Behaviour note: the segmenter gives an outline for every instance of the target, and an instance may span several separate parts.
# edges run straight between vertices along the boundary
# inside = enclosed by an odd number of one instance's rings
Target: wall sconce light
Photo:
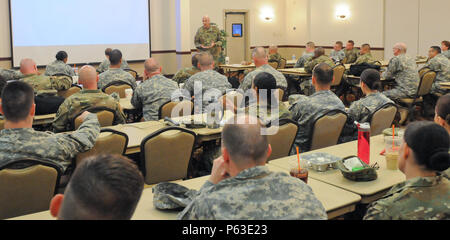
[[[265,7],[261,9],[261,12],[260,17],[263,21],[270,22],[273,20],[275,15],[274,12],[273,8],[269,7]]]
[[[350,11],[349,6],[347,5],[341,5],[336,8],[336,18],[339,20],[345,20],[349,18],[351,14]]]

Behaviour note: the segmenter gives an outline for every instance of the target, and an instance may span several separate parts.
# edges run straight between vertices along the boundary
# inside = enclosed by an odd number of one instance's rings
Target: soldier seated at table
[[[57,96],[58,91],[62,91],[67,90],[72,86],[72,81],[71,77],[65,76],[49,76],[41,75],[38,71],[35,61],[31,59],[23,59],[20,64],[20,70],[24,77],[20,80],[27,83],[34,88],[35,95],[36,111],[36,115],[55,114],[59,107],[63,102],[64,98]]]
[[[269,63],[271,62],[275,62],[280,66],[282,58],[282,57],[278,52],[278,47],[274,45],[271,45],[269,48]]]
[[[201,189],[196,197],[177,217],[181,220],[327,220],[327,215],[325,209],[315,196],[311,188],[299,179],[292,177],[288,174],[271,172],[265,164],[272,151],[267,136],[261,134],[262,126],[257,118],[249,116],[241,116],[236,119],[231,119],[225,126],[222,133],[222,156],[215,161],[211,176]]]
[[[339,41],[338,40],[335,44],[334,48],[331,52],[330,54],[330,58],[336,63],[341,63],[345,58],[345,52],[343,49],[343,42]]]
[[[95,69],[91,66],[87,65],[80,69],[79,76],[79,81],[83,86],[83,90],[73,95],[66,99],[57,112],[56,117],[53,123],[53,128],[55,132],[75,131],[73,124],[74,118],[82,112],[93,107],[104,107],[111,110],[115,113],[114,121],[113,125],[126,123],[126,118],[118,101],[112,97],[104,93],[97,89],[98,76]]]
[[[334,70],[326,63],[321,63],[314,68],[312,83],[315,88],[315,93],[308,97],[302,95],[290,108],[294,121],[297,121],[299,125],[299,129],[292,152],[295,152],[296,147],[299,147],[301,152],[309,152],[311,143],[310,134],[314,127],[313,124],[316,118],[332,110],[338,110],[345,111],[345,107],[341,100],[330,90],[334,77]]]
[[[387,79],[395,79],[397,86],[393,89],[383,92],[387,97],[395,101],[404,98],[409,98],[414,97],[417,92],[420,79],[415,60],[410,57],[406,55],[407,51],[407,46],[403,43],[396,43],[393,49],[394,57],[390,61],[387,70],[383,73],[382,78]]]
[[[180,70],[174,75],[173,80],[179,84],[183,84],[192,76],[201,71],[198,67],[198,58],[199,54],[198,53],[194,53],[192,57],[192,67],[185,68]]]
[[[100,74],[99,78],[98,87],[101,90],[107,86],[112,83],[121,83],[129,85],[133,90],[137,87],[136,80],[131,74],[125,71],[121,68],[122,62],[122,54],[120,50],[116,49],[110,53],[109,60],[111,64],[108,70]]]
[[[63,51],[59,51],[56,56],[56,60],[48,65],[47,65],[45,73],[46,76],[53,76],[59,74],[63,74],[69,76],[74,76],[76,75],[73,69],[68,64],[67,66],[68,56],[67,52]]]
[[[396,185],[381,199],[371,205],[364,219],[367,220],[450,220],[450,215],[449,201],[450,197],[450,181],[439,173],[450,167],[450,160],[449,149],[450,145],[448,132],[443,128],[435,123],[427,122],[414,122],[409,125],[405,133],[404,142],[400,148],[398,167],[406,176],[406,182]]]
[[[357,59],[353,64],[354,65],[359,65],[365,63],[372,64],[375,62],[373,57],[371,53],[371,48],[369,44],[363,44],[360,50],[360,51],[359,55]]]
[[[275,77],[277,84],[277,88],[286,91],[287,89],[287,81],[283,74],[278,71],[272,67],[268,63],[268,57],[267,53],[263,47],[256,47],[252,53],[252,57],[256,67],[256,69],[246,75],[239,88],[245,92],[251,89],[255,77],[261,72],[266,72],[271,74]]]
[[[20,160],[34,159],[50,161],[60,165],[65,171],[72,162],[72,160],[79,153],[88,151],[93,147],[100,132],[100,125],[96,115],[86,112],[81,116],[83,123],[77,131],[69,134],[54,134],[46,132],[37,132],[32,129],[33,120],[35,115],[35,109],[33,89],[26,83],[18,81],[7,84],[2,93],[2,101],[0,107],[0,112],[5,118],[5,129],[0,132],[0,165],[4,165]]]
[[[436,112],[434,121],[438,124],[446,129],[449,134],[450,134],[450,94],[443,95],[437,102],[435,110],[435,112]],[[444,173],[444,177],[450,178],[450,169],[447,169]]]
[[[11,69],[1,69],[0,67],[0,76],[7,81],[12,80],[18,80],[24,77],[24,76],[20,71]]]
[[[346,56],[345,57],[345,61],[342,62],[345,64],[353,64],[357,59],[359,55],[359,53],[358,49],[353,46],[355,46],[355,42],[353,40],[349,40],[346,45],[346,49],[344,51]]]
[[[429,59],[428,63],[424,65],[424,66],[421,70],[427,68],[437,73],[436,78],[433,84],[432,91],[433,94],[445,94],[450,91],[441,87],[441,83],[450,82],[450,61],[448,58],[441,54],[441,49],[437,46],[432,46],[429,51]]]
[[[133,94],[131,101],[132,105],[137,109],[142,109],[145,121],[159,121],[159,109],[166,103],[171,101],[172,94],[175,94],[177,90],[179,90],[177,83],[172,80],[165,77],[161,74],[162,68],[158,62],[155,59],[151,58],[145,61],[144,68],[144,82],[136,88]]]
[[[64,195],[60,194],[56,195],[51,201],[50,212],[52,216],[61,220],[130,220],[134,214],[144,188],[144,179],[137,166],[130,159],[116,155],[101,155],[86,159],[75,171],[67,188]]]
[[[102,73],[107,71],[108,70],[109,70],[111,64],[110,59],[110,55],[113,50],[114,49],[108,48],[105,51],[105,55],[106,59],[101,63],[97,69],[97,72],[101,74]],[[120,68],[125,70],[130,68],[126,60],[124,59],[122,59],[122,62]]]
[[[450,61],[450,41],[442,41],[441,45],[442,55],[443,55],[449,59]]]

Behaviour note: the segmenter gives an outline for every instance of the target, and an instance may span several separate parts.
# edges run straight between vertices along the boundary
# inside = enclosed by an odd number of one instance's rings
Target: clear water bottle
[[[296,60],[296,55],[294,53],[292,56],[292,60]]]
[[[369,165],[370,163],[370,146],[371,128],[369,123],[364,123],[362,124],[358,124],[358,157],[364,162]]]

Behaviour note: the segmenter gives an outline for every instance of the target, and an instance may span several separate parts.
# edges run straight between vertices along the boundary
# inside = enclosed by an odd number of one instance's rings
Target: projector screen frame
[[[13,0],[8,0],[9,8],[9,17],[10,23],[9,21],[10,29],[10,38],[11,58],[11,63],[12,69],[17,69],[20,67],[15,67],[14,60],[14,54],[13,31],[12,16],[12,12],[11,5],[12,7],[11,1]],[[148,0],[148,13],[149,33],[149,37],[148,41],[149,47],[149,54],[148,52],[150,59],[152,56],[152,51],[151,36],[152,38],[151,31],[151,0]],[[102,62],[86,62],[82,63],[73,63],[70,65],[97,65],[101,63]],[[143,59],[139,60],[133,60],[129,61],[127,60],[128,63],[138,63],[143,62],[147,59]],[[39,65],[36,67],[42,68],[48,66],[46,65]]]

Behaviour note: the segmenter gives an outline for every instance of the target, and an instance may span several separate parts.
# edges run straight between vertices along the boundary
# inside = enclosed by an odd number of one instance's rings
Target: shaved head
[[[269,48],[269,52],[272,54],[274,54],[278,52],[278,47],[274,45],[271,45]]]
[[[318,57],[319,57],[323,55],[325,55],[325,49],[321,47],[317,48],[316,48],[314,52],[315,54],[316,59]]]
[[[398,49],[401,53],[406,53],[407,51],[407,45],[404,43],[398,43],[394,45],[394,49]]]
[[[210,26],[210,18],[207,14],[205,17],[204,15],[202,19],[203,25],[205,28],[209,28]]]
[[[83,86],[85,89],[89,89],[93,90],[97,89],[97,84],[98,76],[95,68],[89,65],[84,65],[79,71],[79,81]]]
[[[223,147],[226,148],[230,155],[233,162],[238,166],[245,166],[255,164],[261,164],[266,162],[269,149],[268,137],[261,134],[263,127],[261,123],[256,117],[245,115],[241,115],[236,118],[230,119],[225,126],[222,133]]]
[[[37,67],[35,61],[31,59],[27,58],[22,60],[21,59],[20,66],[20,70],[23,74],[27,75],[28,74],[33,74],[37,72]]]
[[[198,62],[199,66],[202,71],[211,69],[212,67],[213,69],[214,60],[213,56],[208,52],[203,52],[198,55]]]
[[[153,73],[159,70],[161,66],[160,65],[156,59],[152,58],[145,60],[145,70],[149,73]]]
[[[267,54],[266,50],[262,47],[258,47],[254,48],[254,49],[252,53],[252,57],[254,58],[261,59],[267,58]]]

